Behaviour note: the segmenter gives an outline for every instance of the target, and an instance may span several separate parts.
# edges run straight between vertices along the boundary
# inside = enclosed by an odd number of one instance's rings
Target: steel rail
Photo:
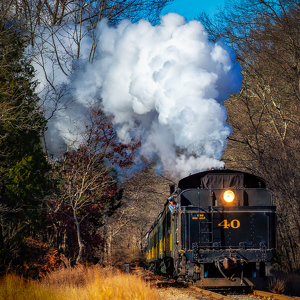
[[[253,296],[264,298],[266,298],[269,300],[295,300],[295,298],[288,296],[280,294],[276,294],[268,292],[258,290],[254,290],[253,292]],[[190,288],[196,291],[200,294],[205,297],[208,297],[209,299],[224,300],[236,300],[228,296],[213,292],[209,290],[202,289],[194,286],[190,286]]]
[[[254,296],[259,297],[266,298],[272,300],[295,300],[295,298],[288,296],[280,294],[276,294],[268,292],[258,290],[254,290],[253,293]]]
[[[234,299],[229,297],[218,293],[213,292],[209,290],[202,289],[194,286],[190,286],[190,288],[196,291],[203,296],[210,298],[208,299],[225,300],[236,300]]]

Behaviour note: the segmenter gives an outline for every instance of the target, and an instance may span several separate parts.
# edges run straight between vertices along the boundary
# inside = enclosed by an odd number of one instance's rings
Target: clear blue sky
[[[192,19],[202,12],[205,12],[211,15],[212,14],[217,11],[217,7],[219,6],[223,6],[224,5],[226,0],[175,0],[163,10],[163,14],[165,14],[169,12],[175,12],[185,17],[188,21]]]

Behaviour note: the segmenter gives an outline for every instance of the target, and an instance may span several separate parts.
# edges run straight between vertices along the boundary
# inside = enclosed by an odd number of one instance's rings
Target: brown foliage
[[[22,255],[27,259],[24,265],[19,267],[18,271],[22,274],[27,277],[38,278],[44,276],[44,275],[57,269],[61,266],[64,258],[62,254],[59,254],[57,250],[52,248],[48,246],[44,243],[37,239],[30,237],[26,239],[25,245],[22,251]]]
[[[42,278],[41,282],[45,284],[53,286],[52,287],[65,285],[66,286],[85,286],[88,282],[89,278],[89,274],[88,269],[84,266],[79,264],[73,267],[62,267],[58,269],[53,272],[47,274]]]
[[[50,214],[53,221],[53,230],[52,234],[55,238],[64,254],[77,263],[83,260],[93,260],[95,250],[98,250],[103,242],[103,238],[99,232],[99,227],[103,226],[103,221],[106,215],[111,215],[115,211],[119,204],[122,193],[118,186],[118,179],[116,175],[117,171],[119,173],[132,165],[134,161],[134,152],[139,146],[139,142],[134,141],[130,144],[123,144],[118,140],[116,132],[109,118],[100,110],[94,110],[91,116],[91,125],[86,128],[84,143],[76,150],[66,152],[62,160],[57,167],[57,171],[61,188],[58,193],[52,195],[49,201]]]
[[[286,280],[274,277],[269,281],[268,288],[272,293],[279,294],[283,294],[285,291],[286,284]]]

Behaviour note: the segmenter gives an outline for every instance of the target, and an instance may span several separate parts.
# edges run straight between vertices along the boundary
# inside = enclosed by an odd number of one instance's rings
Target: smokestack
[[[170,189],[170,195],[172,195],[175,191],[175,184],[171,184],[169,185]]]

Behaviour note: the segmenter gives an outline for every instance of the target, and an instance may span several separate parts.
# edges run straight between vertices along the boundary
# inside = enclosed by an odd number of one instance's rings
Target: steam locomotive
[[[276,246],[276,208],[273,201],[273,194],[266,187],[265,181],[259,177],[248,173],[230,170],[213,170],[194,174],[180,180],[177,189],[172,186],[163,210],[159,215],[147,234],[147,243],[146,252],[149,269],[157,273],[175,277],[178,280],[194,282],[200,287],[209,288],[228,287],[261,288],[266,280],[271,274],[271,262]]]

